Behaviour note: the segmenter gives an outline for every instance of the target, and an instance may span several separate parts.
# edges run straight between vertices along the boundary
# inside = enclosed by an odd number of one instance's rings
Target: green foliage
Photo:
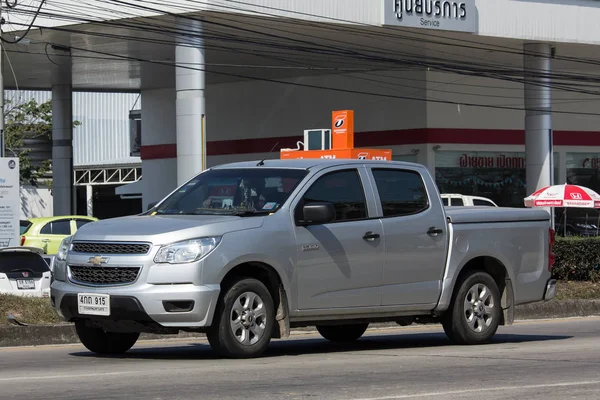
[[[29,184],[36,185],[42,182],[47,186],[52,186],[51,175],[52,168],[51,159],[36,161],[31,159],[31,150],[28,146],[28,141],[37,140],[47,141],[51,146],[52,134],[52,109],[51,100],[40,104],[34,99],[27,102],[15,104],[10,100],[5,100],[4,116],[5,120],[5,156],[10,157],[18,157],[20,165],[20,179],[22,184]],[[73,127],[81,125],[79,121],[74,121]]]
[[[579,281],[600,282],[600,238],[558,237],[552,251],[556,254],[556,260],[553,269],[553,277],[560,280]]]

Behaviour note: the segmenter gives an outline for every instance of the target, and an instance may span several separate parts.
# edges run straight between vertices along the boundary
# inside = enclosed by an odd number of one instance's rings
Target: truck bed
[[[550,220],[550,215],[546,210],[542,209],[517,208],[499,207],[480,207],[474,206],[472,207],[445,207],[445,212],[449,222],[453,224],[482,223],[505,222],[545,221]]]

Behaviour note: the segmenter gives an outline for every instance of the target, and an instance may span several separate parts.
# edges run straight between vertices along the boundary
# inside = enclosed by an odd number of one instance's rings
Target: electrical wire
[[[68,31],[72,32],[72,30],[66,29],[62,29],[58,28],[59,30]],[[556,87],[558,87],[558,85],[556,84],[553,85]],[[94,35],[94,33],[89,33],[88,31],[88,34],[90,34]],[[101,34],[100,34],[100,36],[106,36]],[[116,35],[118,38],[119,36],[120,35]],[[516,79],[512,79],[513,81]],[[113,35],[111,36],[116,36],[115,35]],[[171,44],[172,46],[172,43],[168,43]],[[588,82],[587,82],[588,84],[590,83]],[[79,32],[78,30],[77,32]],[[477,75],[476,73],[475,75]],[[239,49],[238,50],[239,52]]]
[[[125,2],[121,2],[119,3],[123,3]],[[523,71],[518,71],[521,72]],[[594,94],[596,94],[595,92]],[[80,31],[80,33],[81,33],[81,32]],[[588,83],[589,83],[589,82],[588,81]]]
[[[100,51],[92,50],[71,46],[71,49],[80,51],[87,52],[120,58],[126,60],[151,63],[179,68],[199,71],[203,71],[226,76],[291,86],[302,87],[321,90],[363,95],[421,102],[425,102],[456,105],[457,103],[453,101],[437,100],[379,93],[354,90],[343,88],[337,88],[294,82],[290,82],[267,78],[261,78],[237,74],[218,71],[208,71],[204,68],[185,66],[175,64],[162,61],[152,61],[137,57],[123,56]],[[461,102],[460,106],[468,106],[478,108],[484,108],[499,109],[515,111],[525,111],[525,108],[513,107],[507,107],[484,104],[480,104],[465,102]],[[564,114],[593,116],[600,116],[600,113],[552,110],[530,108],[529,110],[535,111],[548,112],[556,114]]]
[[[127,5],[134,6],[139,8],[141,6],[121,1],[117,1],[117,3],[123,5]],[[161,11],[159,10],[153,9],[148,7],[143,7],[148,10]],[[205,2],[194,1],[191,3],[201,3],[206,4]],[[517,71],[520,73],[522,73],[521,69]],[[115,0],[113,0],[114,3]],[[192,0],[187,0],[190,1]],[[152,3],[151,1],[150,3]],[[229,8],[231,8],[230,6]],[[190,9],[191,11],[191,8]]]
[[[46,0],[41,0],[38,8],[35,15],[34,16],[32,21],[27,28],[24,34],[22,35],[17,39],[13,41],[9,40],[3,38],[0,31],[0,40],[3,42],[12,44],[16,44],[22,41],[27,35],[33,26]],[[16,8],[17,0],[14,1]],[[8,0],[6,3],[7,3],[8,6]]]
[[[472,93],[464,93],[462,94],[468,95],[472,95]],[[488,95],[487,97],[493,98],[495,96],[492,96]],[[455,92],[453,93],[455,94],[459,94],[461,93]],[[253,77],[253,79],[256,79],[256,77]],[[206,72],[212,72],[210,71],[206,70],[208,71]]]
[[[111,1],[116,1],[120,4],[131,4],[126,2],[121,1],[113,0]],[[522,72],[519,68],[518,72],[520,73]],[[145,9],[150,9],[152,8],[145,7]],[[157,9],[153,9],[151,10],[155,10]],[[110,1],[112,0],[108,0]],[[196,3],[198,3],[197,1]]]

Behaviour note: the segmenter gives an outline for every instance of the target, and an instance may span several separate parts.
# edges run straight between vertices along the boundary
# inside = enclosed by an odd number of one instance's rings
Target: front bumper
[[[218,286],[183,284],[157,285],[148,284],[131,287],[95,287],[79,286],[68,282],[54,281],[51,287],[51,302],[59,314],[67,321],[82,319],[110,322],[127,321],[145,324],[150,323],[156,323],[163,327],[182,328],[200,328],[210,326],[220,291]],[[86,315],[80,314],[78,310],[77,293],[110,294],[110,316]]]
[[[549,279],[547,282],[544,295],[544,301],[548,301],[551,300],[556,297],[556,283],[557,283],[555,279]]]

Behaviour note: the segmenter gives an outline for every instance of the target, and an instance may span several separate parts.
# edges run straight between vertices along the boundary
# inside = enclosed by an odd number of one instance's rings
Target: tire
[[[441,320],[445,333],[452,342],[463,345],[473,345],[489,343],[498,329],[502,311],[498,286],[489,274],[477,271],[466,276],[458,283],[449,308]]]
[[[126,333],[106,332],[99,328],[88,327],[84,321],[77,321],[75,324],[76,331],[81,342],[86,348],[92,352],[99,354],[114,354],[112,355],[122,354],[128,351],[137,341],[140,335],[139,333]]]
[[[358,340],[364,334],[368,327],[369,323],[364,323],[360,324],[334,325],[317,325],[316,327],[321,336],[330,341],[335,342],[352,342]]]
[[[275,324],[275,312],[273,299],[267,287],[261,282],[252,278],[245,278],[236,282],[227,290],[218,304],[211,327],[207,331],[207,338],[213,350],[222,357],[233,358],[250,358],[259,357],[267,348],[270,342]],[[234,319],[237,323],[231,323]],[[251,305],[249,300],[253,300]]]

